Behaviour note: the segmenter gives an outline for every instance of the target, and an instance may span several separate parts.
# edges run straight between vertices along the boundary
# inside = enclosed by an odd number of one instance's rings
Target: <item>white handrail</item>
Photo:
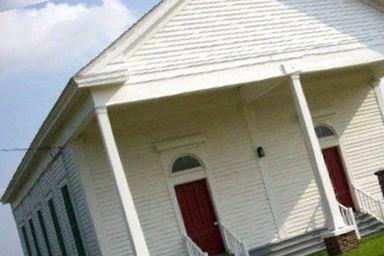
[[[224,239],[227,250],[234,254],[236,256],[249,256],[249,251],[247,247],[244,242],[243,242],[239,239],[231,232],[229,230],[226,226],[219,222],[219,226]]]
[[[379,220],[379,221],[384,222],[384,208],[383,201],[376,199],[359,189],[355,187],[353,187],[358,201],[359,206],[359,210],[364,213],[367,213]]]
[[[185,235],[184,234],[184,238],[186,243],[187,251],[189,256],[208,256],[208,253],[202,251],[192,240],[189,236]]]
[[[356,222],[355,215],[352,208],[345,207],[345,206],[339,203],[339,208],[343,219],[346,225],[354,227],[356,234],[359,240],[361,237],[361,235]]]

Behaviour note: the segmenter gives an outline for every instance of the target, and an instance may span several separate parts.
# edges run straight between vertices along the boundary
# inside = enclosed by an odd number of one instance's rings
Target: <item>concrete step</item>
[[[324,243],[322,238],[318,239],[315,239],[308,241],[305,243],[299,243],[294,246],[291,246],[283,249],[279,251],[273,253],[274,256],[287,256],[302,255],[306,255],[311,254],[320,250],[325,247]],[[314,252],[313,248],[318,248],[318,250]],[[309,254],[304,254],[304,252],[306,252]]]
[[[375,219],[371,219],[373,220],[367,220],[369,221],[359,223],[358,226],[359,230],[363,230],[372,228],[381,227],[379,226],[383,227],[384,225],[384,224],[380,222]]]
[[[381,222],[374,217],[368,214],[364,213],[356,213],[356,222],[362,237],[376,233],[384,230],[384,223]]]
[[[223,253],[215,256],[236,256],[234,254],[227,252]]]
[[[374,227],[373,227],[365,229],[360,230],[360,233],[362,237],[363,237],[374,234],[380,232],[384,231],[384,227],[380,225],[381,226],[377,225]]]
[[[302,255],[304,256],[313,254],[326,249],[325,246],[324,242],[322,242],[318,244],[311,247],[308,247],[304,249],[293,252],[295,253],[286,254],[286,256],[297,256]]]
[[[308,255],[314,252],[320,251],[325,247],[323,242],[322,235],[327,229],[321,229],[315,231],[282,241],[281,242],[268,244],[250,251],[250,256],[281,256]]]
[[[271,243],[254,249],[250,250],[250,256],[303,256],[308,255],[324,250],[325,246],[323,240],[323,234],[328,230],[324,228],[295,237],[275,243]],[[355,215],[357,224],[359,229],[362,236],[366,236],[372,234],[382,231],[384,231],[384,224],[368,214],[356,212]]]

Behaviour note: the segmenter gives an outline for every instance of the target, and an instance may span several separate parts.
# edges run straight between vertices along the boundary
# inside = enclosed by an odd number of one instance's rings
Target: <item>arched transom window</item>
[[[335,134],[333,130],[326,126],[322,125],[318,126],[315,129],[316,134],[319,139],[328,137],[332,137],[336,135]]]
[[[202,167],[202,165],[200,161],[196,158],[192,156],[188,155],[184,155],[180,157],[179,157],[173,162],[172,167],[172,173],[176,173],[191,169],[199,167]]]

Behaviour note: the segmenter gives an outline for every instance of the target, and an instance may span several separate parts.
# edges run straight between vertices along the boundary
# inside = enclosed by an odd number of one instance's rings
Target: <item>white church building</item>
[[[99,55],[72,77],[31,144],[1,200],[12,207],[25,255],[98,256],[218,256],[308,255],[326,248],[331,255],[356,248],[360,237],[382,230],[384,226],[383,180],[384,160],[384,102],[381,95],[380,80],[384,75],[384,8],[373,1],[357,0],[163,0]]]

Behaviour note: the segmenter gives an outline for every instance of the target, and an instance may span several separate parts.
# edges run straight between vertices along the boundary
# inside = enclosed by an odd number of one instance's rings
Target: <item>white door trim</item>
[[[359,206],[356,193],[355,192],[353,184],[354,184],[354,179],[353,175],[350,171],[349,165],[346,157],[346,153],[342,142],[334,128],[331,125],[325,124],[324,125],[331,128],[335,132],[335,136],[318,139],[322,150],[328,148],[337,147],[339,152],[341,161],[347,180],[351,196],[355,207],[358,208]]]
[[[205,146],[201,136],[197,136],[198,140],[192,140],[193,144],[189,145],[185,144],[186,139],[184,138],[176,139],[182,142],[179,147],[176,140],[169,140],[173,142],[168,144],[173,146],[171,147],[160,147],[164,149],[159,152],[161,161],[166,179],[171,201],[177,220],[180,232],[185,235],[187,234],[185,228],[185,226],[175,191],[175,186],[199,180],[205,179],[207,184],[214,210],[218,221],[220,222],[221,220],[215,186],[213,178],[209,171],[209,167],[207,165],[205,150]],[[181,172],[173,175],[171,171],[171,166],[174,160],[183,155],[191,155],[196,157],[203,165],[203,167],[199,167]],[[157,142],[156,149],[160,148]]]

